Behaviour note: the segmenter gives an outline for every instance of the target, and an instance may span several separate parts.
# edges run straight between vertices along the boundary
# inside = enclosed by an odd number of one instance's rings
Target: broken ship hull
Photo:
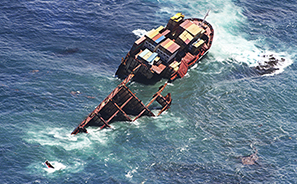
[[[86,119],[82,121],[79,125],[71,134],[76,134],[82,132],[87,133],[87,127],[91,126],[95,126],[103,128],[111,126],[109,124],[115,121],[134,121],[142,116],[157,116],[148,108],[155,100],[161,105],[161,109],[157,115],[159,115],[170,107],[172,99],[170,93],[165,96],[165,97],[160,94],[164,89],[168,83],[165,83],[165,85],[161,86],[158,92],[154,94],[152,100],[146,105],[143,104],[141,100],[139,100],[136,96],[127,86],[127,85],[131,80],[134,76],[133,72],[111,92],[95,109],[94,111],[90,113]]]
[[[90,126],[105,127],[110,127],[109,124],[115,121],[134,121],[142,116],[156,116],[149,108],[154,101],[158,102],[161,107],[157,116],[169,109],[172,101],[170,93],[163,97],[161,93],[167,85],[167,82],[153,95],[151,101],[145,106],[127,86],[132,79],[143,83],[153,83],[162,78],[168,79],[169,82],[185,76],[189,67],[196,63],[207,53],[211,46],[213,41],[214,31],[212,27],[205,19],[208,14],[202,19],[195,18],[185,19],[183,14],[179,13],[170,18],[166,27],[161,26],[148,32],[147,34],[136,41],[126,56],[122,61],[116,73],[118,77],[124,79],[95,109],[94,111],[89,114],[87,118],[82,121],[76,129],[71,134],[76,134],[80,132],[87,132],[86,128]]]

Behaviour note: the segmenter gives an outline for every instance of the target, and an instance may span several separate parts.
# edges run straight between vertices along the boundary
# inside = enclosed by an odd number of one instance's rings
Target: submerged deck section
[[[118,85],[103,101],[96,107],[94,111],[90,113],[86,119],[82,121],[79,125],[71,134],[76,134],[80,132],[84,132],[87,133],[86,127],[90,126],[94,126],[101,127],[101,129],[105,127],[110,127],[109,124],[115,121],[134,121],[140,117],[145,115],[146,116],[154,116],[156,115],[149,110],[149,106],[156,100],[162,107],[158,114],[159,115],[170,107],[171,101],[172,101],[170,93],[165,96],[165,97],[160,94],[164,89],[166,87],[167,83],[159,88],[158,92],[154,94],[152,100],[146,105],[143,104],[141,100],[139,100],[133,92],[126,86],[129,81],[134,77],[134,74],[130,74],[127,78]]]

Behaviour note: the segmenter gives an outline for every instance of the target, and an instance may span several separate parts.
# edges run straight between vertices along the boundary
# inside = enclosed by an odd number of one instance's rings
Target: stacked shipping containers
[[[184,50],[184,48],[189,48],[191,54],[187,53],[183,60],[184,64],[191,63],[194,58],[192,54],[196,54],[204,43],[205,41],[197,38],[201,37],[205,30],[201,28],[190,20],[183,21],[183,16],[177,14],[171,18],[166,27],[161,26],[156,29],[150,30],[147,34],[136,41],[133,46],[134,50],[133,57],[150,67],[149,68],[159,74],[165,69],[164,66],[165,65],[170,66],[170,68],[162,73],[162,75],[169,75],[173,69],[176,73],[180,66],[181,62],[176,62],[175,57],[180,50]],[[173,31],[174,37],[170,33]],[[143,51],[140,49],[144,49]],[[161,64],[162,62],[164,65]]]
[[[156,50],[156,51],[159,55],[162,60],[166,63],[169,63],[170,65],[170,58],[177,53],[180,47],[180,46],[169,38],[168,37],[165,41],[160,44]]]
[[[154,50],[157,45],[165,39],[165,36],[159,33],[165,28],[162,26],[158,27],[160,28],[154,29],[153,29],[150,31],[145,35],[146,39],[144,45],[144,46],[152,51]]]
[[[200,27],[189,20],[185,20],[182,24],[180,24],[178,33],[179,32],[181,33],[176,40],[178,44],[182,46],[181,50],[182,49],[184,48],[193,42],[198,39],[197,38],[201,37],[205,30]]]
[[[200,39],[197,40],[197,41],[192,44],[191,51],[192,54],[196,55],[201,47],[202,47],[205,42],[204,40]]]
[[[180,14],[182,13],[177,13],[175,16],[171,17],[166,27],[167,29],[172,30],[183,21],[184,15]]]
[[[148,49],[146,49],[140,53],[137,57],[137,59],[142,61],[142,62],[147,64],[152,65],[159,60],[158,53],[152,52]]]

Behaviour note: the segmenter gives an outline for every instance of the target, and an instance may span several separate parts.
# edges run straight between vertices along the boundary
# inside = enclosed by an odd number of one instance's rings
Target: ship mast
[[[211,9],[209,9],[204,17],[202,22],[198,24],[201,26],[202,26],[202,25],[205,21],[207,17],[208,16]]]

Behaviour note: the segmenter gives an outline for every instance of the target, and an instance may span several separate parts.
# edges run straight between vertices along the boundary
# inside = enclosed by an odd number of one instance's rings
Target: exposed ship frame
[[[82,132],[88,133],[86,127],[90,126],[94,126],[101,127],[100,129],[111,126],[109,124],[115,121],[134,121],[140,117],[144,115],[149,116],[159,116],[162,112],[170,108],[171,102],[172,100],[169,92],[165,97],[161,94],[167,85],[167,83],[160,87],[158,91],[153,95],[153,97],[147,105],[144,105],[141,100],[139,100],[136,96],[127,86],[127,85],[135,75],[132,72],[128,77],[119,84],[100,104],[96,107],[94,111],[90,113],[86,119],[82,121],[79,125],[71,134],[76,134]],[[157,101],[161,106],[161,110],[155,115],[149,108],[154,101]],[[133,71],[135,72],[140,66],[139,66]]]

